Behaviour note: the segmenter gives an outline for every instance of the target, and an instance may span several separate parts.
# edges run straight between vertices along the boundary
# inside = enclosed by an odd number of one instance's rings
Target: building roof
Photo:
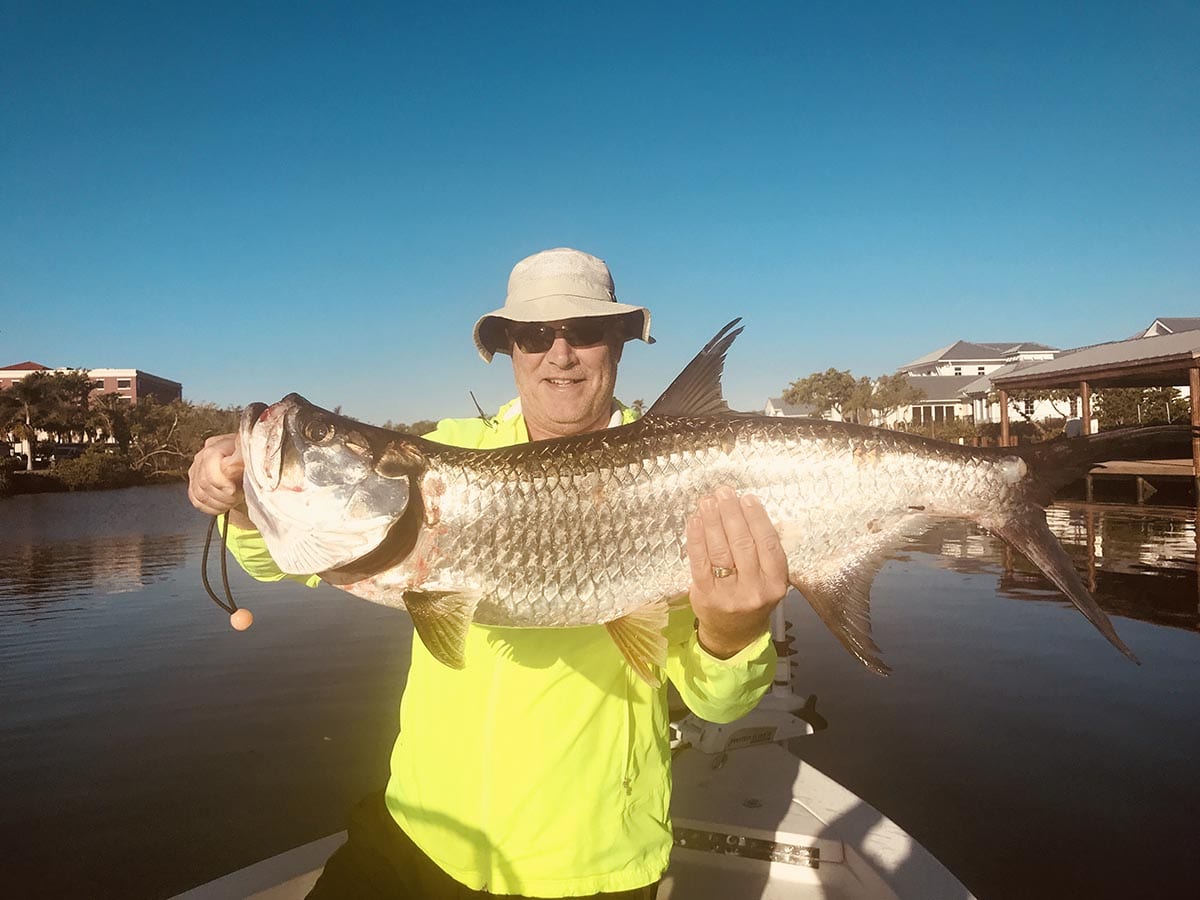
[[[816,413],[816,407],[811,404],[803,404],[799,405],[786,402],[780,397],[771,397],[768,401],[769,405],[778,410],[785,416],[800,417],[813,417]]]
[[[49,367],[31,361],[27,361],[22,363],[0,367],[0,371],[10,370],[15,371],[50,371]]]
[[[952,344],[925,355],[899,368],[901,372],[934,364],[940,362],[995,360],[1004,359],[1018,352],[1056,352],[1057,348],[1034,342],[997,342],[977,343],[960,340]]]
[[[1141,337],[1175,333],[1196,330],[1200,330],[1200,317],[1159,317],[1146,329],[1133,337]]]
[[[978,377],[965,386],[962,390],[962,394],[967,397],[973,397],[982,396],[994,390],[994,379],[1022,371],[1038,364],[1042,361],[1030,360],[1021,360],[1007,363],[988,374]]]
[[[976,375],[954,376],[931,376],[905,375],[906,379],[912,386],[924,391],[925,397],[916,403],[959,403],[963,402],[962,392],[965,387],[978,379]]]
[[[1094,345],[1066,351],[1054,360],[1032,362],[1027,366],[1003,376],[993,373],[991,377],[996,387],[1008,390],[1042,387],[1070,386],[1085,379],[1094,387],[1139,387],[1188,384],[1188,370],[1200,363],[1200,330],[1189,330],[1178,333],[1151,336]]]

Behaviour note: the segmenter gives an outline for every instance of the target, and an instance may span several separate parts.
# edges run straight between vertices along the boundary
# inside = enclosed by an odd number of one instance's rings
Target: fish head
[[[271,556],[285,573],[310,574],[340,568],[377,550],[397,523],[420,506],[416,483],[427,462],[419,444],[408,436],[361,423],[321,408],[294,393],[271,405],[255,403],[243,409],[238,435],[245,463],[243,482],[249,516],[264,538]]]

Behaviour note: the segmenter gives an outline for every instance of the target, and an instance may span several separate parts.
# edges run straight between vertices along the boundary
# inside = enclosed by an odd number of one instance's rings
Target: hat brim
[[[490,362],[497,352],[502,352],[507,345],[506,322],[551,322],[577,318],[600,317],[618,317],[640,315],[640,324],[627,335],[626,340],[639,339],[649,343],[655,343],[650,334],[651,314],[647,308],[606,300],[570,295],[556,295],[539,298],[504,307],[480,317],[473,328],[473,338],[478,351],[485,362]]]

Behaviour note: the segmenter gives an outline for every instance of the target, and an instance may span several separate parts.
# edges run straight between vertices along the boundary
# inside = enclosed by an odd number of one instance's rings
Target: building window
[[[1024,402],[1024,414],[1028,417],[1032,417],[1034,413],[1034,401],[1031,399],[1026,399]]]
[[[117,379],[117,389],[129,389],[131,386],[131,379]]]
[[[961,366],[956,366],[953,370],[954,376],[962,376],[962,370]]]
[[[1072,396],[1069,401],[1069,413],[1070,417],[1076,417],[1079,415],[1078,408],[1079,397]]]
[[[985,374],[985,367],[983,366],[979,366],[977,370],[977,374],[981,376]]]
[[[104,381],[101,379],[91,380],[91,385],[92,389],[97,390],[103,390],[105,385]]]

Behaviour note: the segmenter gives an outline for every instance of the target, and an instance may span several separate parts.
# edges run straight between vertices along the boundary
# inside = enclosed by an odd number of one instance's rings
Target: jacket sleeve
[[[776,651],[768,631],[730,659],[720,659],[709,654],[699,643],[695,626],[695,617],[690,608],[673,611],[667,633],[669,642],[667,674],[688,707],[701,718],[721,724],[733,721],[753,709],[771,685],[777,659]]]
[[[270,582],[285,580],[293,580],[314,588],[320,583],[321,579],[316,575],[295,575],[283,573],[270,555],[262,535],[256,529],[246,529],[233,525],[228,525],[227,547],[237,563],[252,577],[259,581]]]

